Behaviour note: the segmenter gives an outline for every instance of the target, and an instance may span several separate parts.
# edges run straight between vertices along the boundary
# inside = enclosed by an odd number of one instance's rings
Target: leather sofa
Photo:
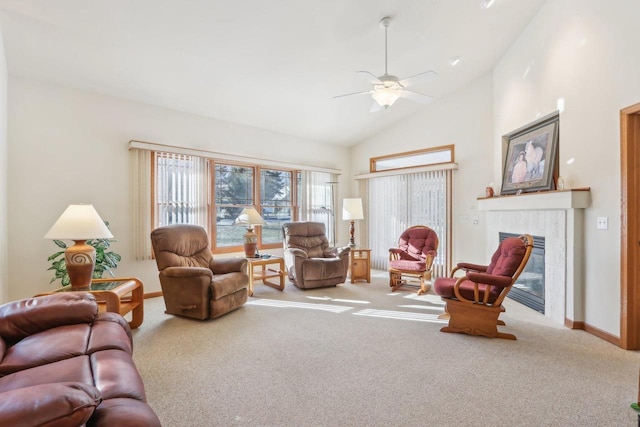
[[[98,306],[93,295],[79,292],[68,292],[26,299],[0,305],[0,426],[160,426],[160,421],[146,401],[143,383],[132,358],[132,337],[128,323],[120,315],[113,313],[98,313]]]

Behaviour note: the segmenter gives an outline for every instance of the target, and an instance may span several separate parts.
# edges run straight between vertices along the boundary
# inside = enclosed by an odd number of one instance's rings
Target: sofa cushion
[[[23,388],[10,392],[0,393],[0,413],[3,414],[2,425],[17,427],[45,426],[52,427],[73,427],[84,425],[89,419],[98,405],[101,401],[100,393],[96,388],[88,384],[69,382],[64,383],[42,384]]]

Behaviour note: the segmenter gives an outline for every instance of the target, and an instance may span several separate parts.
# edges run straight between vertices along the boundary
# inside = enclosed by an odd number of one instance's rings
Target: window
[[[244,208],[254,206],[265,220],[266,225],[256,228],[259,249],[278,248],[282,245],[282,226],[285,222],[303,219],[311,219],[325,223],[328,230],[334,230],[333,217],[307,218],[300,218],[300,212],[311,210],[300,197],[301,192],[317,196],[317,189],[307,187],[319,180],[326,181],[336,179],[336,175],[320,172],[282,169],[258,165],[229,162],[195,156],[162,152],[153,152],[151,174],[153,184],[151,188],[153,204],[152,228],[178,223],[187,223],[200,225],[206,228],[211,239],[212,252],[241,252],[243,239],[246,229],[235,225],[235,220]],[[323,202],[324,209],[333,210],[333,203],[327,200]],[[311,178],[308,185],[302,183],[303,175]]]
[[[388,248],[396,246],[400,235],[405,229],[415,225],[426,225],[435,231],[439,239],[438,254],[434,261],[433,278],[447,275],[450,269],[450,223],[451,201],[450,191],[451,169],[376,177],[368,180],[365,185],[368,198],[368,244],[372,251],[372,268],[387,269],[388,259]]]
[[[423,166],[427,166],[454,162],[454,146],[451,145],[437,147],[395,154],[391,155],[376,157],[370,159],[370,172],[377,172],[415,167]]]
[[[155,222],[158,227],[177,223],[185,223],[206,226],[206,162],[201,158],[185,155],[166,153],[155,153],[155,186],[156,190],[155,203]]]
[[[214,208],[216,216],[215,227],[212,234],[212,238],[214,251],[241,250],[240,245],[245,229],[233,224],[243,208],[254,205],[267,224],[261,227],[256,227],[259,248],[280,247],[282,240],[281,224],[296,219],[293,207],[292,183],[297,175],[294,171],[263,168],[257,165],[241,165],[220,163],[213,160],[215,172],[213,178],[214,196]],[[261,198],[256,198],[259,193]]]
[[[262,226],[262,240],[263,244],[282,243],[282,225],[286,222],[290,221],[295,217],[293,206],[293,192],[292,194],[294,179],[292,173],[286,171],[270,169],[260,169],[260,210],[267,225]]]

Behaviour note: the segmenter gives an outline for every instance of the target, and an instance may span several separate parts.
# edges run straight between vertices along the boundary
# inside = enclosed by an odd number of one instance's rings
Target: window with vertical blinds
[[[334,190],[339,175],[333,173],[311,170],[282,169],[255,164],[222,161],[207,157],[180,153],[133,149],[131,157],[132,195],[135,232],[134,254],[137,260],[151,259],[150,235],[152,229],[171,224],[187,223],[204,226],[212,240],[211,248],[214,253],[241,251],[242,237],[246,228],[234,226],[234,221],[242,209],[253,205],[263,217],[266,224],[259,228],[259,249],[281,247],[283,222],[303,219],[324,222],[330,239],[335,239]]]
[[[155,186],[156,192],[155,217],[157,226],[164,226],[178,223],[199,225],[207,228],[207,202],[208,198],[207,177],[207,164],[204,158],[178,154],[155,152]]]
[[[416,225],[425,225],[433,229],[439,237],[438,254],[434,261],[433,277],[447,276],[450,266],[450,218],[451,202],[450,192],[451,170],[429,171],[368,178],[364,183],[365,191],[368,196],[367,206],[368,216],[368,245],[372,250],[372,268],[386,270],[388,265],[388,249],[397,246],[398,237],[408,227]]]

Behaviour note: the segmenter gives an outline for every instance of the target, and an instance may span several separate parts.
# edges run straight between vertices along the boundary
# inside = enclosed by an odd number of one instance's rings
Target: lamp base
[[[350,240],[349,247],[354,248],[355,248],[355,237],[354,239],[355,227],[354,220],[351,220],[350,223],[349,234],[350,232]]]
[[[76,240],[74,245],[67,248],[65,252],[65,260],[67,272],[69,276],[71,284],[71,289],[74,291],[88,290],[90,287],[95,264],[95,260],[96,252],[93,246],[86,244],[86,240]]]
[[[257,251],[257,244],[258,236],[254,231],[252,227],[247,227],[247,233],[243,234],[243,239],[245,255],[248,258],[255,258]]]

